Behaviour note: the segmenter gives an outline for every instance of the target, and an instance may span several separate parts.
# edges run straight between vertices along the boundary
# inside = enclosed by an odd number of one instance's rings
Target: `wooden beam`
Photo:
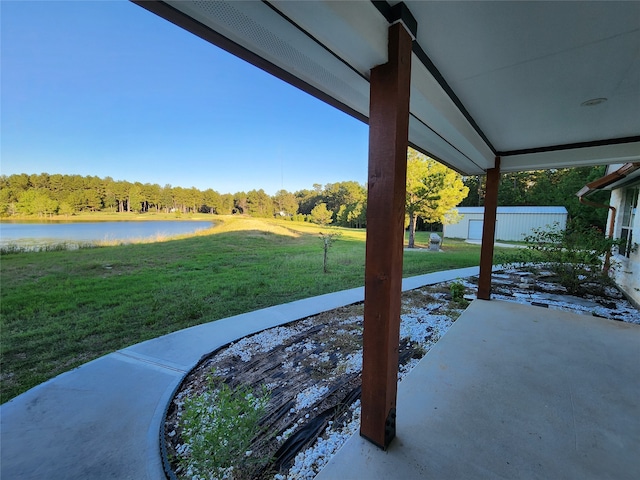
[[[491,290],[491,281],[494,247],[498,192],[500,179],[500,157],[496,157],[495,163],[495,167],[487,170],[486,190],[484,204],[484,215],[479,278],[477,299],[490,300]]]
[[[412,39],[400,22],[389,27],[389,62],[371,70],[369,133],[369,160],[366,246],[363,369],[361,435],[384,450],[395,436],[395,413],[396,403],[404,231],[409,112],[409,105]]]

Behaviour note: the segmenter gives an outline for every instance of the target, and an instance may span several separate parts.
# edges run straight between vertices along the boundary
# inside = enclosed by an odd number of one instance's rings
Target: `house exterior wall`
[[[530,234],[535,228],[544,228],[557,222],[561,231],[566,228],[567,212],[564,207],[498,207],[496,218],[496,240],[517,241],[523,241],[525,236]],[[459,223],[444,226],[444,236],[450,238],[477,239],[469,236],[471,221],[483,221],[484,207],[461,207],[457,209],[462,218]]]
[[[619,251],[614,253],[612,257],[613,262],[612,275],[615,282],[636,305],[640,308],[640,248],[635,248],[635,251],[631,250],[628,255],[621,255]],[[640,183],[633,186],[612,190],[611,195],[610,204],[616,208],[616,214],[614,232],[614,238],[620,239],[622,232],[625,199],[628,191],[640,188]],[[630,226],[632,233],[632,244],[636,244],[640,243],[640,213],[636,206],[635,214]],[[636,205],[638,202],[638,190],[635,190]]]

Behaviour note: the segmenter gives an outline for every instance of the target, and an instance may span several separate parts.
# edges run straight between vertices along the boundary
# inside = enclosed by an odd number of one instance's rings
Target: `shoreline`
[[[58,215],[47,217],[20,216],[0,217],[0,223],[15,224],[15,223],[26,224],[72,223],[98,223],[102,222],[161,221],[213,221],[213,218],[219,219],[220,215],[204,214],[184,214],[180,213],[148,212],[142,214],[126,212],[121,213],[113,212],[97,212],[70,216]]]
[[[22,221],[0,222],[2,236],[0,240],[0,252],[4,254],[11,253],[48,251],[53,250],[72,250],[130,244],[151,243],[188,238],[210,232],[222,222],[218,220],[193,218],[169,219],[156,217],[142,220],[133,218],[119,220],[105,219],[98,221],[94,219],[85,219],[73,221],[26,222]],[[184,231],[170,231],[174,229],[168,226],[169,222],[174,224],[185,223]]]

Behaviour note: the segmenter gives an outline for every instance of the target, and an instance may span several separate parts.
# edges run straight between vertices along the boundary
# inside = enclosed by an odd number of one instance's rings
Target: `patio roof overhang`
[[[404,8],[414,19],[413,32],[409,144],[466,175],[484,174],[501,157],[501,172],[634,162],[640,158],[640,2],[441,2],[405,1]],[[403,7],[398,2],[276,1],[227,2],[170,0],[163,2],[135,2],[167,19],[363,121],[369,122],[370,69],[387,62],[387,30],[395,8]]]
[[[487,184],[478,298],[489,299],[498,186],[501,172],[636,162],[640,159],[640,2],[539,2],[307,1],[134,1],[145,8],[369,124],[369,160],[361,435],[384,449],[395,436],[395,423],[407,148],[408,144],[466,175],[487,174]]]

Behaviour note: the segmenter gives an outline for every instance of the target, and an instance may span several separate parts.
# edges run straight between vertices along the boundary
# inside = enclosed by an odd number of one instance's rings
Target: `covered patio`
[[[361,436],[382,449],[408,450],[408,432],[416,422],[406,416],[411,406],[396,403],[400,304],[407,147],[411,146],[466,175],[486,175],[485,209],[478,299],[491,299],[491,280],[498,186],[501,172],[625,163],[640,160],[640,2],[502,2],[358,1],[263,2],[135,1],[137,4],[370,125],[363,373]],[[484,412],[487,434],[501,425],[501,411],[516,412],[546,404],[567,422],[559,408],[567,408],[573,422],[575,458],[591,453],[583,447],[590,437],[581,435],[582,422],[594,418],[589,409],[575,411],[578,394],[536,388],[543,378],[537,368],[540,349],[513,351],[521,355],[518,372],[486,370],[484,385],[512,379],[497,397],[476,385],[483,402],[498,397],[506,408]],[[495,350],[506,357],[512,341],[528,346],[529,334],[520,318],[514,318],[504,304],[475,305],[470,310],[490,309],[491,317],[515,333]],[[627,407],[619,412],[628,419],[614,422],[623,426],[620,456],[631,439],[638,439],[637,411],[633,411],[632,379],[621,377],[621,384],[612,387]],[[415,404],[438,400],[442,385],[452,385],[464,393],[470,377],[449,367],[438,375],[427,373],[422,398],[415,397]],[[501,445],[521,452],[511,457],[519,469],[539,455],[534,443],[511,443],[508,435]],[[475,336],[459,326],[462,344],[443,343],[438,350],[447,356],[463,356]],[[482,471],[513,477],[509,470],[471,462],[466,474]],[[620,374],[611,355],[595,357],[609,378]],[[522,428],[549,437],[556,427],[563,432],[562,422],[553,426],[528,425],[523,417]],[[627,363],[638,366],[638,337],[629,337]],[[546,367],[555,375],[574,360],[555,357]],[[575,345],[578,333],[570,329],[558,332],[559,343]],[[543,327],[557,315],[535,310],[539,318],[528,326]],[[451,443],[462,442],[465,430],[462,425],[448,436]],[[393,454],[366,450],[376,464]],[[471,422],[471,416],[452,413],[451,422]],[[461,324],[473,330],[476,320],[470,312]],[[548,398],[518,394],[529,390],[547,393]],[[587,337],[594,335],[586,325],[574,328]],[[435,439],[440,434],[425,428],[417,432]],[[477,365],[483,359],[469,356],[464,366]],[[461,398],[451,398],[451,407],[462,406]],[[540,346],[551,340],[540,331]],[[597,398],[589,388],[576,382],[575,391],[584,388]],[[587,360],[579,355],[576,359],[583,366]],[[615,341],[607,351],[618,351]],[[399,442],[391,444],[398,430]],[[396,429],[396,418],[403,419]]]
[[[475,302],[452,336],[437,349],[444,363],[422,369],[413,378],[425,377],[420,389],[405,394],[414,400],[397,404],[397,373],[407,147],[411,146],[466,175],[486,175],[485,209],[478,299],[490,300],[498,185],[501,172],[625,163],[640,160],[640,2],[497,2],[361,1],[261,2],[135,1],[137,4],[370,125],[361,436],[390,453],[376,452],[357,439],[349,443],[367,464],[380,465],[392,457],[428,461],[445,478],[494,475],[507,477],[576,478],[591,470],[612,478],[638,469],[631,452],[638,439],[637,383],[638,347],[637,329],[593,325],[535,309],[515,313],[504,303]],[[483,315],[497,333],[492,348],[479,349],[475,332]],[[447,430],[426,422],[430,406],[448,405]],[[615,416],[596,419],[595,411],[611,413],[606,392],[616,395],[620,407]],[[494,460],[460,462],[463,453],[480,458],[484,447],[495,454]],[[594,346],[586,339],[610,338],[601,355],[592,355]],[[590,380],[595,364],[599,366],[598,390]],[[449,457],[435,444],[466,445],[449,449]],[[568,458],[578,461],[572,470],[561,470]],[[556,418],[550,423],[536,424],[541,414]],[[569,356],[539,355],[541,351],[560,352]],[[502,362],[489,361],[487,355],[506,359]],[[472,374],[485,363],[491,366]],[[501,430],[504,422],[514,430]],[[626,350],[624,358],[613,357]]]
[[[385,453],[358,436],[352,436],[315,479],[321,480],[348,479],[434,478],[439,479],[636,479],[640,470],[640,458],[637,454],[640,433],[640,326],[533,306],[497,301],[487,302],[476,300],[406,378],[398,385],[397,436]]]

